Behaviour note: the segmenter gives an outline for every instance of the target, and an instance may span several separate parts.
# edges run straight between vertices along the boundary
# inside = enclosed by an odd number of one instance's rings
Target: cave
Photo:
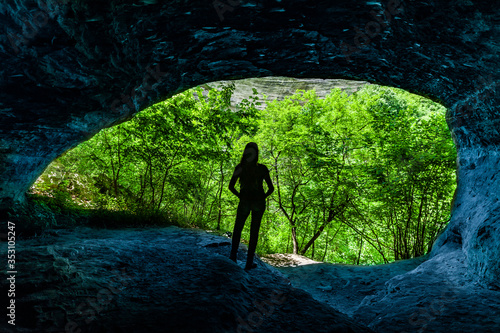
[[[108,1],[28,0],[1,4],[0,76],[0,139],[0,210],[24,203],[26,191],[54,158],[103,129],[125,121],[141,110],[176,93],[207,82],[265,76],[359,80],[404,89],[442,103],[448,110],[447,119],[457,150],[457,188],[453,202],[451,220],[427,257],[370,268],[335,267],[327,270],[330,277],[344,278],[331,305],[321,288],[322,279],[290,285],[283,276],[266,269],[252,278],[218,257],[196,261],[206,287],[217,291],[217,281],[227,280],[227,290],[246,288],[255,291],[269,305],[268,317],[255,315],[262,304],[244,298],[214,316],[206,313],[206,309],[218,309],[216,300],[204,307],[211,298],[192,289],[188,278],[200,279],[199,274],[188,275],[184,296],[154,300],[141,291],[155,283],[158,289],[170,284],[156,279],[154,273],[132,275],[119,272],[111,299],[115,308],[87,313],[91,324],[79,327],[68,319],[78,313],[78,299],[63,306],[54,302],[42,310],[42,301],[57,294],[75,298],[98,295],[107,277],[101,276],[72,294],[67,281],[47,277],[52,273],[69,269],[71,275],[83,274],[68,264],[71,258],[86,255],[83,249],[64,247],[63,233],[44,239],[57,245],[48,248],[43,238],[18,243],[19,272],[15,281],[27,280],[39,257],[54,259],[53,266],[25,283],[16,309],[19,332],[78,332],[163,331],[161,316],[172,321],[171,332],[193,332],[193,318],[203,318],[204,332],[249,331],[273,332],[282,329],[294,331],[341,332],[463,331],[494,332],[500,327],[500,283],[500,192],[498,188],[500,155],[497,147],[500,142],[498,103],[500,15],[494,3],[485,0],[437,1],[316,1],[191,1],[119,0]],[[198,244],[178,254],[178,261],[190,254],[196,257],[196,249],[217,254],[222,240],[178,231],[159,232],[165,241]],[[152,235],[150,231],[95,234],[84,228],[67,236],[112,250],[120,238],[138,240]],[[123,269],[127,259],[135,263],[131,269],[140,270],[142,265],[133,258],[148,260],[148,254],[131,246],[117,263],[102,257],[97,265],[99,272]],[[191,299],[192,313],[181,312],[183,299]],[[4,322],[1,329],[15,333],[16,327]],[[293,282],[302,272],[298,269],[287,277]],[[178,282],[166,267],[162,274]],[[45,296],[35,293],[41,287],[48,289]],[[7,293],[10,281],[4,280],[1,284]],[[202,270],[208,263],[217,270]],[[160,237],[147,246],[160,245]]]

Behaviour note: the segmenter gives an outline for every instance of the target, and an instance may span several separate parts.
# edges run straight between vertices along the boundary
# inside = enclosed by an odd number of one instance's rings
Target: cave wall
[[[195,1],[117,0],[113,1],[65,0],[14,0],[0,4],[0,142],[0,206],[4,208],[24,200],[24,193],[52,160],[68,149],[89,138],[101,129],[126,120],[145,107],[198,84],[217,80],[267,76],[357,79],[401,88],[441,101],[448,109],[448,122],[458,150],[458,185],[451,222],[433,249],[433,255],[451,248],[464,250],[471,275],[486,286],[499,287],[496,281],[500,272],[500,239],[498,175],[500,135],[498,131],[500,118],[498,93],[500,16],[494,2],[481,0],[437,1],[426,0],[406,1],[394,0],[372,1],[341,0],[337,1],[277,0],[245,1],[233,0]]]

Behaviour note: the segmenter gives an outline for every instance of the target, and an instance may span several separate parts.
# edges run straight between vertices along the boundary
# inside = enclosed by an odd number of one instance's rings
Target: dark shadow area
[[[2,332],[58,332],[67,330],[77,332],[118,332],[122,331],[143,332],[267,332],[271,331],[330,332],[373,332],[367,328],[328,306],[315,300],[307,293],[290,285],[290,281],[276,270],[256,259],[257,267],[250,272],[243,270],[244,263],[236,264],[227,257],[230,249],[228,238],[217,236],[201,231],[180,229],[176,227],[160,228],[138,228],[114,230],[80,227],[73,230],[53,230],[35,238],[18,242],[17,263],[16,308],[20,313],[14,331],[4,321],[1,325]],[[8,280],[1,281],[2,288],[8,288]],[[246,255],[246,246],[239,250]]]

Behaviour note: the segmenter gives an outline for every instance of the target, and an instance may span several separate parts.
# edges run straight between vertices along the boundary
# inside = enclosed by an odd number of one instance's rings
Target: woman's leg
[[[262,218],[266,207],[266,204],[264,200],[260,201],[252,202],[252,211],[251,224],[250,237],[248,249],[247,261],[245,269],[252,269],[254,256],[258,240],[259,232],[260,227]]]
[[[241,235],[245,222],[247,218],[250,213],[250,204],[246,201],[240,200],[237,211],[236,219],[232,236],[232,246],[231,250],[230,259],[236,262],[237,258],[237,253],[241,237]]]

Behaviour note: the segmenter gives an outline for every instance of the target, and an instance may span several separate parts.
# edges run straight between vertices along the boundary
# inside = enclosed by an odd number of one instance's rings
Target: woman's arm
[[[266,166],[266,172],[264,178],[265,181],[268,187],[268,191],[266,193],[266,198],[273,193],[274,189],[274,187],[272,183],[272,181],[270,177],[269,171]]]
[[[235,195],[239,198],[240,196],[239,192],[235,189],[235,185],[241,171],[237,166],[234,171],[229,183],[229,190]]]

